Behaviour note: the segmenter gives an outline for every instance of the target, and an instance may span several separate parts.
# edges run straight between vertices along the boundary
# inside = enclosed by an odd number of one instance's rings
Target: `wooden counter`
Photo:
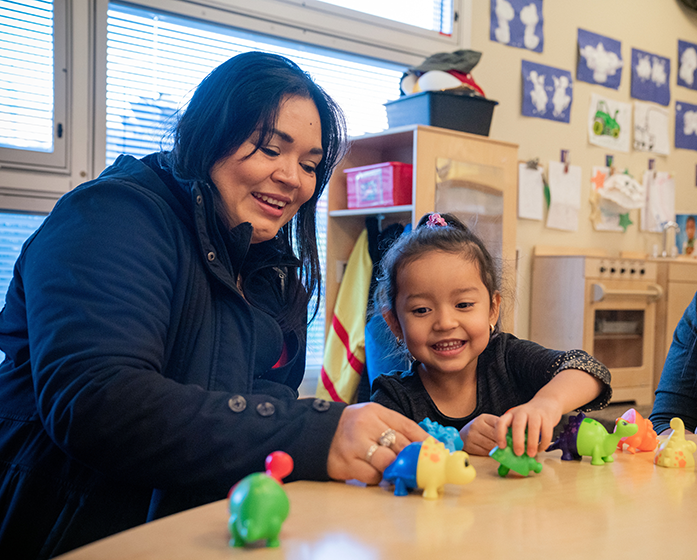
[[[122,533],[61,556],[60,560],[211,560],[241,558],[254,560],[277,559],[352,559],[493,559],[598,558],[619,559],[694,558],[697,554],[694,529],[697,518],[697,489],[694,470],[660,468],[653,465],[653,453],[615,453],[615,463],[592,467],[587,456],[580,462],[561,461],[559,451],[540,454],[543,471],[525,478],[513,474],[501,479],[497,474],[498,463],[487,457],[472,457],[478,477],[466,487],[447,486],[443,499],[427,502],[418,494],[395,498],[387,487],[368,487],[339,483],[297,482],[285,485],[291,502],[291,512],[281,531],[281,548],[248,550],[228,547],[226,502],[222,501],[190,510]]]

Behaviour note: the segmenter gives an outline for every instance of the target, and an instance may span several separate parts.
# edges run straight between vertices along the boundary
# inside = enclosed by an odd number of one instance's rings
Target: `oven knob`
[[[631,274],[635,274],[636,273],[636,269],[632,268],[630,271]]]
[[[599,273],[603,273],[607,271],[606,267],[602,266],[601,266],[599,270],[601,272]]]
[[[620,273],[623,274],[627,271],[626,270],[625,268],[621,268]]]
[[[640,273],[641,275],[645,274],[645,269],[641,268],[643,269],[640,269]]]
[[[614,274],[616,271],[617,270],[613,267],[609,270],[611,271],[609,272]]]

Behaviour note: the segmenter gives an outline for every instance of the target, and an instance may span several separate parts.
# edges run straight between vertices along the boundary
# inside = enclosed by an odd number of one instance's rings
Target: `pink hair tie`
[[[432,213],[429,217],[428,221],[426,225],[430,227],[445,227],[449,224],[443,219],[439,213]]]

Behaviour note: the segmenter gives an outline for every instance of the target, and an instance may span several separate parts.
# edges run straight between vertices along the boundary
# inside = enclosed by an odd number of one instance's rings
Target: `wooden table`
[[[539,455],[544,470],[525,478],[512,473],[501,479],[497,473],[498,463],[487,457],[471,457],[478,477],[465,487],[447,485],[443,499],[427,502],[418,493],[396,498],[387,486],[367,487],[358,484],[301,482],[286,484],[292,510],[281,531],[281,548],[248,550],[228,547],[226,502],[222,500],[129,530],[61,556],[60,560],[213,560],[234,558],[311,560],[386,559],[509,559],[544,558],[679,559],[697,557],[697,541],[694,537],[697,520],[697,488],[694,470],[661,468],[653,465],[653,453],[615,453],[615,463],[592,467],[587,456],[581,462],[561,461],[559,451]],[[690,434],[686,437],[697,442],[697,436]]]

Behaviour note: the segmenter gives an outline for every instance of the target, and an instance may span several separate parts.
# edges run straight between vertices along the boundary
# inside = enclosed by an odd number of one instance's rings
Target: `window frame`
[[[70,59],[69,54],[70,34],[73,26],[69,25],[70,17],[68,0],[52,0],[53,6],[53,89],[54,93],[53,120],[53,152],[46,152],[23,148],[0,147],[0,164],[4,167],[12,169],[23,169],[64,173],[68,172],[68,162],[72,128],[69,124],[69,92]],[[62,128],[62,135],[58,136],[59,124]]]
[[[431,55],[435,52],[452,50],[463,44],[471,44],[470,28],[472,0],[452,0],[454,17],[452,34],[448,35],[398,22],[315,0],[256,0],[252,3],[247,0],[207,0],[210,5],[230,9],[257,19],[271,21],[269,14],[273,14],[273,24],[281,24],[323,34],[330,40],[335,39],[340,40],[347,39],[358,44],[370,45],[409,55],[423,57]],[[346,25],[347,20],[351,21],[351,26]],[[395,62],[406,62],[396,58]],[[382,58],[392,60],[391,56]],[[361,51],[360,54],[371,55]],[[324,43],[322,46],[332,47]]]

